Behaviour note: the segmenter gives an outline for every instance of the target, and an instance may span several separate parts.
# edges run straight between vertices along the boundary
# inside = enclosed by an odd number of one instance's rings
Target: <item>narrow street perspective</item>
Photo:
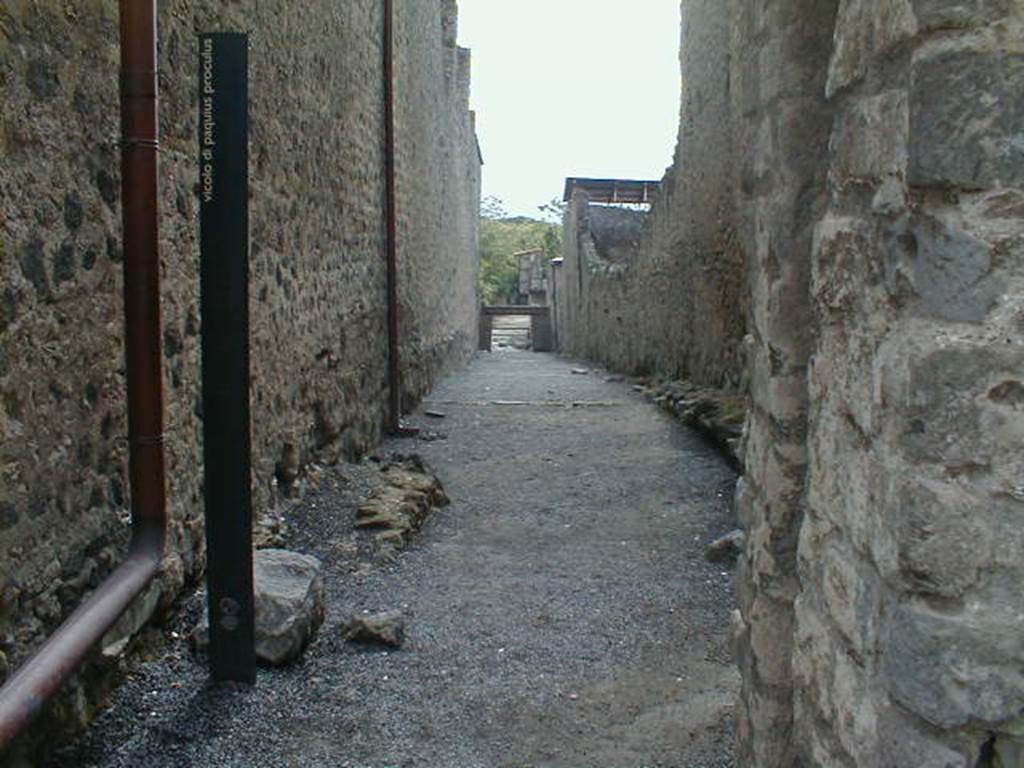
[[[1024,0],[0,0],[0,768],[1024,768]]]
[[[286,671],[262,673],[255,689],[232,693],[205,691],[203,667],[189,663],[185,638],[161,650],[162,659],[142,665],[90,731],[84,745],[54,765],[169,768],[182,765],[551,767],[562,766],[732,766],[732,712],[739,679],[728,648],[732,567],[704,560],[707,542],[732,527],[730,504],[735,474],[700,438],[676,424],[628,385],[547,355],[508,351],[474,360],[467,371],[444,380],[423,406],[444,419],[417,414],[413,420],[436,439],[386,441],[380,453],[416,451],[436,470],[452,503],[430,517],[407,551],[360,567],[353,543],[371,534],[350,531],[356,516],[349,482],[326,469],[321,488],[293,515],[295,530],[285,543],[323,561],[328,610],[322,629],[299,663]],[[352,614],[400,613],[405,639],[400,648],[344,643],[341,626]]]

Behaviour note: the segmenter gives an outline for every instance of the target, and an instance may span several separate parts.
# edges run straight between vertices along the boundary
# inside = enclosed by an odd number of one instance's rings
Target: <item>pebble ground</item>
[[[702,558],[705,543],[736,526],[729,507],[735,474],[699,437],[678,425],[624,382],[585,365],[542,354],[500,349],[477,357],[468,369],[449,377],[408,421],[425,428],[424,439],[390,440],[380,452],[419,453],[441,479],[453,503],[430,518],[411,546],[392,559],[374,557],[367,535],[353,530],[354,507],[380,474],[373,461],[324,469],[310,478],[308,491],[290,513],[287,547],[316,555],[324,562],[329,604],[325,625],[299,661],[286,669],[262,670],[254,688],[214,686],[182,637],[202,605],[193,597],[162,631],[168,639],[155,659],[139,665],[83,739],[54,758],[56,768],[184,768],[191,766],[382,768],[726,768],[733,765],[733,703],[739,683],[728,645],[733,573]],[[403,610],[408,638],[399,652],[353,646],[340,640],[339,626],[355,611]]]

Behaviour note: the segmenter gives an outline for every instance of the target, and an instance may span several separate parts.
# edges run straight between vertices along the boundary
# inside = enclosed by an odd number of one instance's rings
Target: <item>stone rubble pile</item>
[[[382,465],[382,471],[385,481],[357,510],[356,528],[379,530],[375,537],[379,543],[399,549],[405,546],[413,533],[418,530],[428,516],[437,509],[448,504],[449,500],[439,480],[426,469],[421,459],[415,455],[405,457],[397,456],[395,461]]]

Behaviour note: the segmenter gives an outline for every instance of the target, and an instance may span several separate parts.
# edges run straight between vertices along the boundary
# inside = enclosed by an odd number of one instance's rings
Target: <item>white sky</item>
[[[477,112],[477,131],[484,159],[483,196],[498,196],[513,215],[541,216],[536,207],[562,195],[566,176],[660,179],[671,160],[677,132],[680,94],[679,46],[680,0],[459,0],[459,44],[472,49],[471,108]]]

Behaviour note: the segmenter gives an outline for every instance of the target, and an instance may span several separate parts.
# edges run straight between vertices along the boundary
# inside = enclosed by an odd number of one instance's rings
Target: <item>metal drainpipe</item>
[[[163,421],[159,289],[157,163],[158,143],[155,0],[120,0],[122,159],[122,208],[124,239],[124,293],[132,537],[126,559],[9,680],[0,691],[0,753],[28,725],[159,570],[164,548],[166,515],[164,474]]]
[[[399,344],[399,309],[397,287],[397,249],[394,91],[394,44],[393,33],[394,11],[393,0],[384,0],[383,43],[385,188],[385,215],[386,221],[385,250],[387,274],[388,363],[389,395],[388,431],[395,435],[401,432],[401,386]]]

